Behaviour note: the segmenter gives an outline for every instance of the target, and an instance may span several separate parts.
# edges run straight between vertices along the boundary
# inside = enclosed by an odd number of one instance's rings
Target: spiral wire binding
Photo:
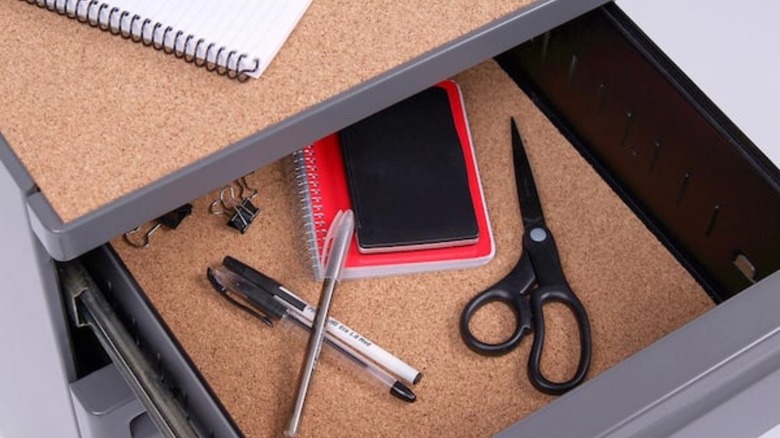
[[[58,14],[129,40],[174,56],[196,66],[240,82],[245,82],[250,78],[249,74],[256,72],[260,66],[260,58],[254,58],[254,67],[239,70],[240,65],[250,56],[209,42],[201,38],[195,41],[195,36],[163,24],[97,0],[20,0]],[[138,22],[140,22],[140,32],[132,32]],[[202,57],[196,56],[203,46],[205,51]],[[165,43],[172,34],[172,43],[169,47]],[[224,56],[224,64],[217,63]],[[236,68],[229,68],[232,62]],[[83,13],[79,12],[84,4]]]
[[[316,279],[321,279],[324,275],[320,251],[327,233],[322,204],[320,185],[317,172],[317,160],[312,147],[306,147],[291,154],[293,185],[295,189],[300,211],[301,230],[309,257],[310,263]]]

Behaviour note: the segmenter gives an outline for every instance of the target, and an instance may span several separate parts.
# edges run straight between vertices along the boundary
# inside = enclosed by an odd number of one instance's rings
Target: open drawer
[[[319,369],[302,430],[306,436],[491,435],[519,422],[506,432],[535,436],[592,436],[629,431],[632,420],[667,398],[684,406],[714,393],[722,398],[738,390],[739,385],[710,383],[711,393],[682,391],[696,382],[740,372],[747,384],[780,367],[779,319],[773,317],[780,297],[771,293],[780,263],[780,172],[764,161],[749,142],[611,5],[583,16],[455,77],[463,91],[497,248],[494,261],[475,269],[345,282],[338,292],[331,313],[420,369],[425,376],[415,388],[419,399],[414,405],[402,405],[326,362]],[[197,430],[204,436],[267,436],[281,433],[290,410],[304,343],[279,329],[268,329],[220,300],[205,280],[205,268],[232,254],[267,273],[313,302],[319,289],[309,273],[295,223],[296,201],[280,161],[246,177],[258,191],[259,216],[243,236],[207,212],[216,192],[194,201],[194,213],[178,230],[156,233],[148,249],[130,248],[119,239],[80,258],[125,325]],[[524,376],[529,343],[502,358],[484,358],[471,353],[459,338],[456,322],[467,299],[505,274],[519,257],[521,230],[509,156],[509,117],[515,116],[525,139],[550,228],[555,232],[568,280],[588,309],[594,334],[594,357],[588,383],[556,401],[535,391]],[[565,312],[553,308],[548,318],[549,342],[559,346],[542,359],[554,374],[566,375],[578,352]],[[673,431],[701,413],[701,405],[669,416],[658,413],[629,432]],[[492,308],[479,322],[489,336],[501,336],[512,316]],[[757,282],[753,290],[711,309]],[[739,318],[750,319],[735,330]]]

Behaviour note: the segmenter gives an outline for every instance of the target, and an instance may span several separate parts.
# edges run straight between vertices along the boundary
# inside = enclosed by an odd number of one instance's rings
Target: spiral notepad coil
[[[246,82],[260,67],[260,58],[250,59],[249,55],[219,45],[150,19],[98,0],[21,0],[77,21],[154,49],[174,56],[196,66],[240,82]]]
[[[291,154],[292,170],[292,177],[299,206],[301,225],[301,231],[315,278],[319,279],[323,277],[320,249],[326,236],[327,230],[321,203],[320,185],[317,174],[317,159],[312,147],[306,147]]]

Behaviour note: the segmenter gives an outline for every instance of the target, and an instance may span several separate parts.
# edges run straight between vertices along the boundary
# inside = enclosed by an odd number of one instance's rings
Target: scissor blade
[[[518,195],[524,227],[527,229],[532,226],[539,225],[544,225],[544,219],[540,201],[530,164],[525,149],[523,141],[521,137],[514,118],[511,118],[513,156],[516,182]]]

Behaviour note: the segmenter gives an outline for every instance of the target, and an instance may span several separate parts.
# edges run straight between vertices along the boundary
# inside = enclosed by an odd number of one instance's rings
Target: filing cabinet
[[[7,269],[30,271],[9,277],[17,289],[21,282],[41,291],[40,297],[22,300],[20,310],[37,313],[22,325],[42,324],[50,337],[34,346],[42,362],[65,364],[43,380],[60,389],[50,402],[68,405],[54,414],[63,429],[72,428],[87,436],[91,422],[121,429],[130,417],[137,437],[151,433],[142,413],[117,417],[85,413],[71,419],[70,404],[81,408],[97,372],[117,380],[112,360],[150,408],[164,421],[182,421],[203,436],[243,436],[246,420],[237,420],[212,386],[215,368],[201,369],[203,354],[189,351],[177,334],[183,323],[166,320],[162,295],[145,291],[136,263],[124,259],[119,234],[196,197],[203,207],[216,188],[260,167],[258,181],[278,183],[272,170],[278,159],[313,140],[453,74],[477,81],[468,71],[491,57],[504,73],[594,171],[637,219],[717,306],[672,333],[604,369],[578,389],[527,416],[505,419],[502,436],[652,436],[671,434],[750,385],[772,375],[780,365],[780,322],[777,318],[780,256],[780,172],[614,5],[587,1],[577,5],[561,1],[539,2],[417,58],[247,138],[72,221],[62,222],[13,151],[13,145],[2,144],[4,203],[12,208],[4,228],[21,236],[21,248],[3,249]],[[134,356],[102,352],[111,337],[99,340],[77,327],[90,312],[71,292],[81,292],[92,287],[104,297],[113,319],[130,342]],[[159,386],[150,397],[136,375],[146,369]],[[132,396],[114,402],[132,411],[141,407]],[[87,276],[74,279],[72,268],[83,265]],[[175,283],[176,278],[157,277],[161,283]],[[72,394],[56,381],[69,381]],[[122,365],[138,359],[142,368]],[[492,168],[482,166],[480,170],[487,177]]]

